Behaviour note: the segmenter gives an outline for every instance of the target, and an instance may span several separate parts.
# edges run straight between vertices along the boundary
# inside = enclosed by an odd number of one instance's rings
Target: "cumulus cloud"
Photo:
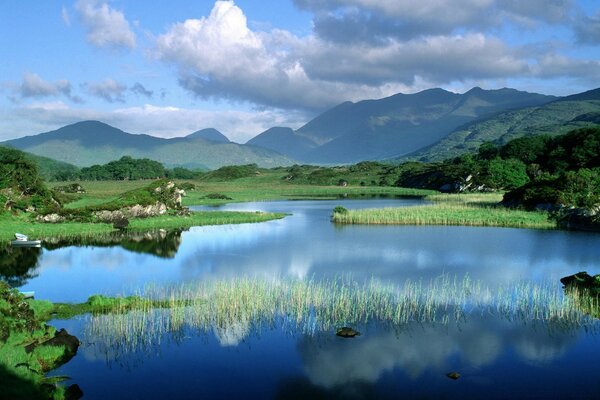
[[[22,98],[38,98],[58,96],[62,95],[73,101],[78,103],[82,102],[81,98],[72,94],[72,88],[71,84],[68,80],[64,79],[53,82],[46,81],[37,74],[28,72],[23,75],[22,81],[18,89],[17,94]]]
[[[108,78],[100,82],[96,82],[84,84],[83,86],[89,94],[100,98],[110,103],[119,102],[125,102],[124,93],[128,87],[112,79]]]
[[[413,91],[417,83],[431,85],[469,78],[491,78],[525,71],[527,67],[499,40],[479,34],[435,36],[407,41],[389,39],[383,46],[373,46],[350,44],[343,46],[326,41],[314,35],[299,38],[286,31],[256,32],[249,28],[243,11],[232,2],[218,0],[209,16],[176,24],[157,39],[156,52],[158,57],[179,67],[180,85],[201,98],[224,98],[232,100],[244,100],[263,105],[285,108],[322,109],[343,101],[386,96],[402,91]]]
[[[152,98],[153,96],[153,91],[150,90],[145,87],[140,83],[136,82],[130,89],[133,93],[139,96],[143,96],[148,98]]]
[[[131,29],[129,23],[122,12],[109,7],[107,3],[96,0],[78,0],[75,6],[81,21],[87,31],[86,37],[88,42],[97,47],[104,48],[127,49],[133,49],[136,45],[136,38],[134,33]]]
[[[155,52],[158,59],[175,65],[179,72],[179,84],[200,99],[214,98],[248,102],[262,106],[320,111],[343,101],[385,97],[400,92],[410,93],[434,86],[456,87],[475,82],[504,82],[508,79],[545,78],[557,75],[557,65],[553,67],[545,61],[552,50],[533,54],[526,51],[526,45],[512,46],[499,36],[490,34],[490,27],[502,28],[509,20],[528,29],[540,24],[569,24],[574,7],[571,0],[533,0],[524,4],[515,0],[424,1],[416,3],[405,0],[296,0],[296,5],[314,13],[314,32],[301,38],[287,31],[276,29],[267,32],[250,29],[243,11],[232,1],[217,1],[208,16],[175,24],[157,38]],[[569,58],[574,73],[579,68],[594,67],[594,61],[575,61]],[[593,70],[584,74],[588,80],[595,76]]]

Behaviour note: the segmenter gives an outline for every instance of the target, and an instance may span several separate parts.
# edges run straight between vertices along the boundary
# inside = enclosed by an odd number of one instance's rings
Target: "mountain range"
[[[391,160],[396,162],[407,160],[436,161],[478,149],[479,145],[489,141],[502,144],[516,137],[540,133],[561,134],[578,127],[600,124],[600,89],[565,97],[550,96],[511,89],[487,90],[476,87],[463,94],[454,93],[441,89],[431,89],[413,94],[398,94],[382,99],[343,103],[319,115],[297,130],[286,127],[272,127],[243,144],[232,143],[225,135],[213,128],[199,130],[185,137],[167,139],[141,134],[131,134],[97,121],[83,121],[52,131],[8,141],[2,143],[31,153],[82,166],[105,163],[127,155],[138,158],[144,157],[159,161],[169,167],[180,166],[191,168],[216,168],[226,165],[255,163],[262,167],[282,166],[297,163],[326,164],[342,164],[370,160]]]
[[[367,160],[377,160],[408,154],[435,143],[466,123],[493,115],[506,110],[542,105],[554,101],[556,97],[508,89],[486,90],[476,87],[463,94],[458,94],[440,89],[431,89],[413,94],[398,94],[378,100],[366,100],[355,103],[345,102],[325,112],[293,132],[279,128],[277,131],[269,130],[252,139],[248,143],[269,148],[304,162],[324,164],[351,163]],[[289,151],[285,151],[286,143],[294,143]]]
[[[69,163],[81,167],[107,163],[127,155],[137,158],[149,158],[160,162],[167,166],[183,166],[189,168],[216,168],[226,165],[255,163],[263,167],[272,167],[293,164],[292,160],[269,149],[248,145],[243,145],[230,142],[225,136],[215,129],[205,129],[180,138],[165,139],[143,134],[131,134],[101,122],[95,121],[83,121],[52,131],[8,141],[3,144],[38,155]]]

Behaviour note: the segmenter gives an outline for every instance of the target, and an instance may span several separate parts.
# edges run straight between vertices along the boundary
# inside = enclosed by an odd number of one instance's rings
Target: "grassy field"
[[[227,181],[215,182],[198,180],[176,181],[180,183],[187,182],[195,185],[196,189],[192,191],[186,191],[187,195],[183,200],[184,206],[197,205],[213,205],[234,202],[260,201],[292,199],[310,199],[337,198],[344,195],[353,196],[361,195],[410,196],[424,196],[436,193],[436,191],[394,187],[366,186],[323,186],[294,184],[281,179],[283,175],[281,171],[263,171],[259,175]],[[120,193],[148,185],[149,181],[84,181],[79,183],[88,191],[81,198],[67,204],[66,208],[76,208],[91,205],[97,205],[116,199]],[[205,197],[210,194],[220,194],[232,199],[212,199]],[[53,186],[66,185],[71,182],[62,182]]]
[[[556,223],[550,219],[547,212],[534,212],[509,209],[497,205],[502,198],[502,194],[492,193],[490,194],[438,194],[425,197],[425,199],[434,202],[431,204],[407,207],[359,210],[352,210],[345,212],[334,212],[332,219],[335,223],[348,224],[401,225],[450,225],[512,227],[521,228],[556,229]]]

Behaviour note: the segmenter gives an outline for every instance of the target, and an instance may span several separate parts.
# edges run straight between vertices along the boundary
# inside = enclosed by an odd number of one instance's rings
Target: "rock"
[[[113,228],[117,229],[122,230],[127,228],[129,224],[129,220],[127,218],[124,218],[116,220],[113,223]]]
[[[80,387],[76,384],[71,384],[65,391],[65,400],[77,400],[81,399],[84,395],[84,394]]]
[[[600,289],[600,275],[590,276],[586,271],[582,271],[572,275],[561,278],[560,281],[565,287],[571,287],[583,289]]]
[[[94,215],[99,221],[107,223],[114,223],[125,219],[140,218],[145,218],[162,215],[167,212],[167,206],[163,203],[158,202],[153,205],[143,206],[138,204],[113,211],[104,210],[95,212]]]
[[[361,333],[349,327],[342,327],[337,330],[336,335],[340,337],[347,338],[353,338],[361,335]]]
[[[446,374],[447,377],[453,380],[456,380],[460,378],[461,374],[457,372],[451,372]]]
[[[44,370],[47,371],[54,369],[67,362],[74,357],[77,352],[80,342],[75,336],[71,335],[64,329],[61,329],[57,332],[56,332],[54,337],[41,343],[33,343],[25,346],[25,351],[30,354],[36,347],[47,346],[64,347],[64,350],[63,354],[53,359],[45,359],[41,361]]]
[[[50,223],[57,223],[64,222],[66,218],[56,213],[51,213],[53,214],[42,215],[38,215],[35,219],[39,222]]]
[[[600,209],[600,205],[594,205],[593,207],[587,208],[570,208],[568,209],[564,208],[559,211],[558,222],[559,226],[566,229],[587,231],[600,232],[600,217],[598,213]]]

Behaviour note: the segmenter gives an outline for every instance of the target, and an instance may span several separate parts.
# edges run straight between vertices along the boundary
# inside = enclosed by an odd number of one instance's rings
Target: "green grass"
[[[286,215],[279,213],[260,213],[226,212],[214,211],[216,212],[193,212],[188,215],[166,215],[142,219],[130,220],[129,230],[176,229],[183,229],[196,226],[262,222],[282,218]],[[5,214],[0,216],[0,240],[6,241],[13,240],[15,232],[26,234],[32,239],[41,239],[49,237],[64,237],[89,236],[112,232],[114,229],[111,224],[99,223],[86,223],[70,222],[54,224],[33,222],[26,215],[12,216]]]
[[[583,327],[590,330],[597,329],[597,320],[581,311],[581,293],[572,293],[567,297],[557,284],[538,284],[520,282],[493,290],[467,276],[461,279],[444,275],[427,282],[406,281],[404,285],[387,285],[375,280],[360,284],[349,277],[323,281],[305,280],[270,280],[258,278],[238,278],[231,280],[206,281],[174,287],[150,287],[143,292],[146,298],[167,303],[167,308],[156,309],[150,306],[124,312],[118,309],[113,313],[88,316],[85,329],[85,341],[93,342],[115,354],[136,350],[159,343],[165,334],[181,335],[185,327],[197,332],[236,333],[241,339],[254,330],[263,327],[281,326],[285,330],[310,335],[320,332],[333,332],[341,326],[365,326],[371,322],[399,328],[411,322],[436,324],[467,323],[470,315],[486,315],[515,323],[536,324],[549,329],[577,330]],[[598,301],[591,303],[597,313]]]
[[[393,208],[353,210],[344,213],[334,212],[332,218],[333,222],[343,224],[403,225],[448,225],[506,227],[546,229],[556,229],[556,222],[549,219],[549,214],[545,212],[536,212],[511,209],[496,205],[501,198],[502,194],[462,194],[460,195],[437,195],[427,196],[426,199],[435,202],[432,204]]]

